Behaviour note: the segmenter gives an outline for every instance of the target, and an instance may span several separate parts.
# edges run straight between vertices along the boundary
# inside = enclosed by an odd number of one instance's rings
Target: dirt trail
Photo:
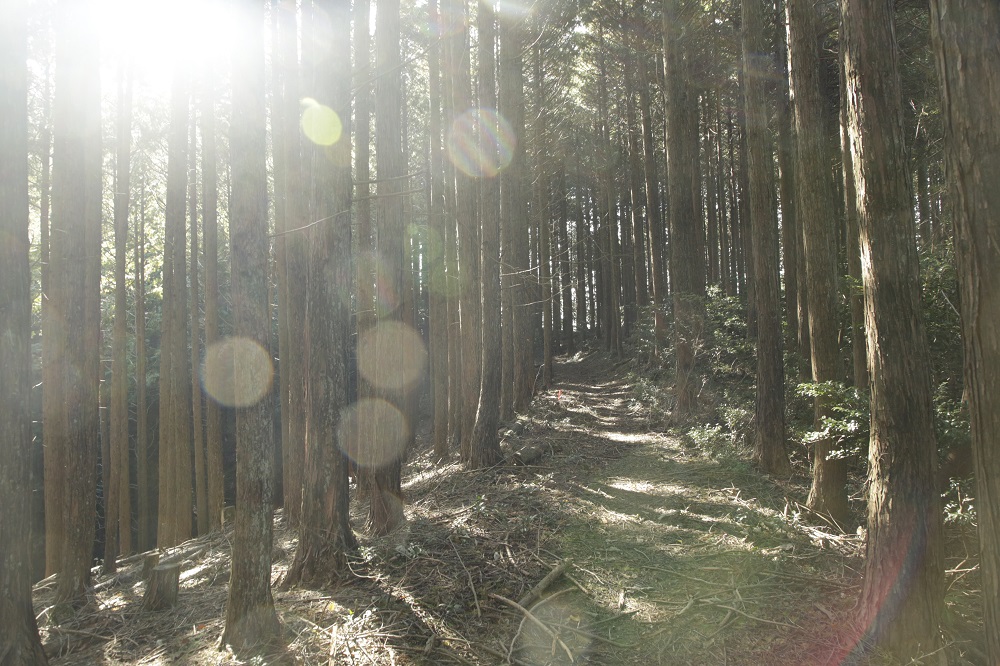
[[[637,401],[624,364],[617,367],[599,353],[565,360],[557,365],[557,384],[539,400],[539,413],[550,407],[549,431],[537,435],[560,444],[548,464],[554,465],[553,505],[564,521],[556,534],[556,555],[573,559],[577,579],[588,592],[565,592],[545,614],[565,616],[556,624],[593,626],[587,646],[579,646],[593,664],[763,664],[839,663],[853,646],[849,621],[856,577],[844,555],[856,552],[857,542],[800,523],[785,505],[784,490],[737,460],[713,460],[663,430],[664,417]],[[536,638],[549,661],[527,659],[525,663],[564,663],[551,648],[552,638],[541,635]]]
[[[407,528],[380,540],[360,535],[361,547],[350,577],[331,589],[275,591],[275,604],[285,630],[286,658],[301,664],[608,664],[837,664],[851,649],[850,610],[857,591],[851,556],[858,542],[802,524],[785,504],[786,489],[800,494],[803,488],[783,488],[759,476],[735,457],[714,459],[666,432],[666,414],[656,412],[636,389],[629,365],[598,353],[583,353],[556,363],[556,385],[538,396],[504,445],[516,448],[532,444],[543,452],[538,462],[469,472],[455,462],[442,466],[431,460],[426,432],[404,471]],[[42,635],[57,664],[211,664],[278,663],[272,655],[247,662],[217,648],[228,587],[230,532],[201,537],[164,554],[185,559],[178,607],[158,613],[142,611],[142,557],[121,563],[115,577],[97,576],[93,600],[69,622],[51,626],[42,610]],[[277,585],[291,561],[298,536],[276,515],[273,580]],[[511,606],[566,558],[573,564],[531,607],[531,619]],[[51,605],[52,585],[38,586],[34,602],[39,610]],[[361,526],[363,506],[355,506],[354,525]]]

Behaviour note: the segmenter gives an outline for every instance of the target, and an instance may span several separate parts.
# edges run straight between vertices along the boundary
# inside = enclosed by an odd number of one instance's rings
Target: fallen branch
[[[517,602],[520,606],[526,608],[539,598],[544,591],[568,569],[572,562],[568,559],[565,559],[554,568],[531,590]]]
[[[570,649],[561,638],[546,625],[523,606],[515,602],[500,595],[490,593],[489,597],[502,602],[520,611],[524,616],[548,635],[565,651],[571,662],[576,660]]]

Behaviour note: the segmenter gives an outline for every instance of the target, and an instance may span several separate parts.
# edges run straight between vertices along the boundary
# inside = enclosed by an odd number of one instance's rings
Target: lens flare
[[[392,404],[384,400],[367,398],[359,400],[343,410],[338,428],[338,445],[345,454],[358,465],[368,467],[378,467],[398,459],[403,455],[410,433],[409,425],[405,416]]]
[[[421,335],[410,326],[398,321],[381,322],[363,335],[359,342],[357,352],[357,365],[359,374],[377,389],[391,391],[406,391],[417,385],[423,376],[427,363],[427,354]]]
[[[302,100],[303,110],[300,123],[304,135],[315,144],[322,146],[331,146],[338,142],[342,135],[343,127],[341,120],[336,112],[329,107],[321,104],[310,98]]]
[[[509,123],[497,112],[491,109],[470,109],[457,117],[450,128],[447,139],[447,149],[450,161],[464,173],[473,177],[494,177],[509,164],[513,156],[516,139]]]
[[[273,366],[269,353],[256,342],[250,339],[241,337],[228,337],[210,345],[206,350],[205,357],[201,370],[202,385],[206,393],[214,400],[223,405],[233,407],[247,407],[253,405],[268,393],[273,377]]]

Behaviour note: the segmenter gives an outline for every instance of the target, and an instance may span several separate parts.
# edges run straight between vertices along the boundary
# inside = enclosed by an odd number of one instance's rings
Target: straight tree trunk
[[[562,348],[567,353],[573,353],[575,349],[573,326],[574,319],[572,301],[572,292],[570,285],[572,281],[568,227],[569,209],[569,193],[566,186],[566,156],[562,155],[560,161],[559,184],[559,213],[557,225],[557,234],[560,248],[559,259],[559,267],[561,279],[562,317]],[[643,279],[646,274],[643,268]]]
[[[666,85],[666,109],[668,173],[668,193],[670,204],[670,239],[671,255],[670,270],[675,326],[675,389],[676,399],[675,416],[682,419],[690,416],[696,408],[699,382],[695,374],[696,350],[703,333],[704,323],[704,280],[703,259],[698,252],[698,220],[692,187],[693,172],[697,164],[697,96],[692,88],[686,43],[679,28],[680,11],[678,0],[664,0],[663,38]]]
[[[140,187],[140,213],[136,228],[136,244],[134,253],[135,291],[135,366],[137,388],[136,395],[136,440],[137,476],[137,527],[138,547],[141,553],[148,550],[155,544],[155,520],[152,508],[152,481],[150,477],[146,386],[147,348],[146,340],[145,275],[145,175],[143,172]]]
[[[747,128],[747,159],[749,167],[752,243],[758,322],[756,345],[757,355],[757,388],[756,392],[754,461],[765,473],[788,475],[791,469],[785,447],[784,385],[778,255],[778,226],[774,185],[774,148],[768,123],[770,112],[767,102],[767,82],[764,77],[769,70],[772,56],[766,43],[765,18],[768,10],[763,0],[742,0],[742,46],[744,81],[744,105]]]
[[[802,222],[806,271],[812,377],[814,382],[839,381],[842,377],[838,346],[836,230],[838,226],[829,137],[829,120],[820,86],[818,19],[814,0],[786,0],[791,88],[794,99],[798,197],[796,205],[798,219]],[[846,521],[849,514],[846,486],[847,478],[847,460],[830,456],[835,443],[827,437],[814,441],[812,484],[807,504],[810,509],[840,522]],[[815,398],[815,430],[823,430],[822,419],[829,415],[828,400]]]
[[[186,74],[176,72],[172,88],[171,115],[168,139],[167,196],[165,218],[165,249],[163,276],[163,328],[161,338],[160,383],[159,490],[158,546],[165,547],[183,542],[191,536],[191,505],[190,411],[186,323],[188,316],[186,305],[186,254],[185,205],[186,199],[189,89]]]
[[[775,38],[778,49],[777,115],[778,135],[777,153],[778,157],[781,224],[782,267],[784,276],[784,294],[785,320],[788,332],[787,340],[789,351],[799,353],[799,302],[803,295],[798,292],[799,281],[798,272],[799,227],[796,208],[794,137],[794,117],[789,88],[787,44],[787,33],[784,27],[784,0],[779,6],[775,22],[777,27]]]
[[[498,434],[500,411],[500,397],[502,340],[499,218],[500,208],[500,182],[493,168],[500,169],[498,147],[487,132],[481,132],[479,148],[483,162],[488,168],[480,182],[480,198],[482,214],[482,254],[481,259],[482,319],[488,323],[482,327],[483,338],[481,348],[482,379],[475,425],[473,432],[468,467],[473,470],[494,465],[502,458]],[[496,17],[491,0],[480,0],[478,9],[479,61],[479,101],[482,108],[491,109],[496,107]]]
[[[302,492],[306,431],[306,374],[304,346],[301,339],[306,317],[305,307],[308,266],[307,234],[301,230],[308,222],[307,194],[304,186],[299,119],[301,107],[300,94],[300,72],[298,64],[297,14],[293,5],[279,2],[278,58],[282,75],[281,85],[280,142],[282,153],[284,205],[284,224],[281,241],[284,247],[286,273],[282,317],[288,341],[286,352],[281,359],[281,372],[287,379],[286,440],[283,444],[283,506],[289,526],[298,527],[302,506]]]
[[[375,396],[393,410],[393,417],[376,420],[370,441],[361,443],[370,449],[370,453],[356,462],[370,469],[372,482],[367,527],[373,534],[388,534],[405,522],[402,504],[401,466],[410,430],[408,403],[409,393],[415,388],[408,377],[398,377],[397,373],[406,366],[411,351],[393,331],[407,330],[404,314],[407,288],[405,263],[409,256],[406,248],[404,210],[406,159],[404,154],[401,110],[404,102],[400,65],[400,0],[379,0],[376,15],[376,77],[375,100],[377,179],[378,254],[384,265],[382,279],[389,292],[380,294],[375,303],[379,314],[377,325],[368,332],[368,338],[359,340],[358,363],[359,372],[371,386]],[[364,349],[375,352],[375,358],[365,358]],[[403,419],[405,433],[400,433],[397,419]],[[365,368],[373,368],[374,372],[365,372]]]
[[[999,233],[996,212],[1000,207],[1000,193],[995,186],[1000,179],[1000,137],[992,112],[1000,103],[1000,61],[995,40],[1000,31],[1000,12],[995,4],[962,0],[931,0],[932,37],[942,95],[945,130],[945,158],[954,213],[961,294],[966,383],[968,389],[976,490],[987,663],[1000,663],[1000,465],[1000,453],[995,446],[1000,428],[1000,386],[994,369],[1000,362],[1000,271],[1000,249],[993,240]]]
[[[287,587],[300,583],[322,585],[349,576],[347,554],[357,546],[349,521],[348,466],[345,454],[350,438],[340,429],[341,411],[347,407],[347,374],[346,361],[350,312],[342,293],[348,293],[352,282],[350,263],[350,170],[348,160],[329,162],[328,151],[345,151],[350,133],[350,70],[341,66],[350,60],[350,3],[345,0],[326,0],[313,8],[324,15],[332,29],[328,51],[305,53],[315,61],[311,84],[316,93],[316,104],[324,105],[340,119],[342,131],[329,146],[317,145],[309,147],[312,219],[328,219],[330,223],[308,227],[309,261],[305,366],[308,370],[308,430],[305,447],[302,510],[297,551],[284,583]],[[315,22],[314,17],[305,17],[304,25],[311,29]]]
[[[264,49],[261,22],[263,5],[248,3],[239,7],[236,19],[239,38],[232,60],[233,110],[230,126],[232,184],[229,223],[231,245],[233,314],[235,340],[252,343],[253,353],[234,353],[233,368],[237,447],[237,506],[225,627],[221,642],[241,654],[267,647],[271,652],[280,640],[280,627],[270,591],[273,508],[274,456],[272,416],[272,392],[265,384],[270,381],[270,357],[265,351],[269,345],[268,256],[265,88],[264,81]]]
[[[444,199],[445,194],[444,161],[442,146],[441,44],[440,40],[433,40],[428,51],[429,100],[430,106],[428,136],[429,143],[430,185],[429,228],[433,242],[429,244],[427,256],[427,279],[431,376],[433,390],[434,456],[440,462],[448,457],[448,360],[449,326],[447,300],[447,276],[445,272],[445,252],[443,245],[445,220]],[[428,12],[432,25],[440,20],[437,0],[428,2]],[[512,407],[509,385],[502,385],[501,410]],[[504,312],[505,342],[510,332],[506,330],[509,307],[505,299]],[[504,298],[509,297],[509,288],[504,289]],[[505,374],[508,355],[505,347]]]
[[[48,662],[40,642],[32,601],[31,513],[30,509],[31,385],[31,272],[30,268],[27,75],[27,2],[9,2],[0,7],[0,153],[5,157],[0,163],[0,246],[0,443],[0,506],[4,506],[4,516],[0,524],[0,628],[0,661],[6,666],[42,666]]]
[[[65,426],[50,443],[63,454],[57,458],[63,469],[45,484],[60,484],[61,505],[52,508],[61,514],[61,534],[52,537],[60,542],[56,598],[59,603],[81,603],[89,583],[95,521],[96,466],[98,455],[98,399],[99,323],[98,319],[100,230],[101,220],[101,138],[99,70],[96,37],[84,28],[88,7],[83,3],[62,3],[56,10],[56,70],[54,116],[54,153],[60,157],[53,164],[52,185],[53,189],[50,270],[52,312],[62,316],[62,324],[54,339],[58,377],[54,399],[60,403],[56,416]]]
[[[213,96],[208,82],[215,80],[209,76],[202,88],[201,110],[202,166],[203,245],[205,272],[205,349],[212,349],[219,343],[219,288],[218,265],[218,195],[217,154]],[[223,528],[222,515],[224,500],[224,481],[221,416],[219,404],[210,398],[205,400],[206,446],[207,510],[210,531],[217,531]]]
[[[131,510],[129,486],[128,396],[126,263],[127,259],[130,176],[129,155],[130,151],[132,78],[130,71],[120,73],[115,174],[114,214],[115,274],[114,320],[112,340],[111,412],[110,417],[110,481],[106,497],[105,571],[115,572],[115,559],[119,553],[128,553],[131,549]]]
[[[532,334],[530,311],[530,289],[525,278],[528,270],[527,187],[527,167],[524,141],[516,141],[511,161],[501,175],[503,228],[507,230],[509,243],[505,243],[505,270],[511,274],[510,287],[510,308],[512,319],[512,355],[513,410],[522,412],[531,400],[534,376],[531,348]],[[522,19],[501,14],[500,29],[499,97],[501,114],[509,123],[515,137],[525,137],[525,111],[522,51],[526,42]]]
[[[894,3],[889,0],[875,2],[841,1],[845,73],[851,150],[857,183],[869,367],[871,378],[871,432],[868,486],[868,532],[860,610],[867,637],[904,661],[935,651],[939,643],[938,628],[943,609],[942,514],[936,483],[937,451],[931,396],[930,365],[920,298],[919,268],[905,148],[897,47],[894,35]]]
[[[198,238],[197,151],[196,121],[192,118],[190,136],[188,195],[188,213],[191,237],[190,246],[190,350],[193,449],[195,490],[195,502],[197,518],[197,533],[202,536],[210,530],[209,521],[208,492],[206,470],[207,457],[203,415],[200,374],[201,352],[200,317],[199,262],[200,255]]]

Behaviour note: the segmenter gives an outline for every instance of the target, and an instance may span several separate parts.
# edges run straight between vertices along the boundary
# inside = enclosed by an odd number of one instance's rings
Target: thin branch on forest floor
[[[569,658],[571,662],[575,661],[575,657],[570,649],[561,638],[544,623],[536,617],[528,610],[516,602],[494,593],[490,593],[489,597],[502,602],[516,609],[548,635],[562,648]]]
[[[482,617],[481,609],[474,583],[470,573],[453,542],[449,539],[448,541],[458,558],[460,564],[465,572],[473,595],[477,617]]]
[[[539,598],[544,591],[549,587],[571,566],[572,562],[570,559],[565,559],[558,564],[537,584],[525,595],[518,601],[519,605],[526,608]]]

